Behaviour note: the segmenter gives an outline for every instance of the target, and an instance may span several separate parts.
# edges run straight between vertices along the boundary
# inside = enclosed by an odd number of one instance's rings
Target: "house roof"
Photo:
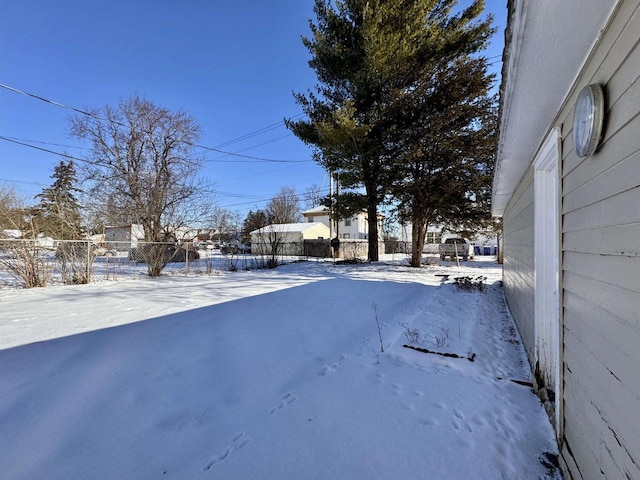
[[[303,216],[326,215],[330,214],[328,207],[324,206],[318,206],[320,207],[315,207],[311,209],[306,210],[302,212]],[[383,218],[386,216],[382,213],[378,212],[378,218]],[[366,210],[362,209],[357,215],[361,213],[365,215],[367,214]]]
[[[571,93],[576,79],[589,54],[599,40],[600,34],[620,0],[537,0],[533,2],[521,0],[508,0],[508,21],[505,33],[505,48],[503,54],[502,82],[500,88],[500,134],[493,185],[492,202],[492,214],[501,217],[515,189],[531,164],[536,153],[561,108]]]
[[[319,206],[303,211],[302,213],[303,215],[324,214],[328,215],[329,213],[329,208],[325,206]]]
[[[302,222],[300,223],[276,224],[268,225],[259,229],[250,232],[250,234],[255,234],[276,232],[287,233],[300,233],[310,229],[316,228],[320,228],[328,230],[327,226],[320,222]]]

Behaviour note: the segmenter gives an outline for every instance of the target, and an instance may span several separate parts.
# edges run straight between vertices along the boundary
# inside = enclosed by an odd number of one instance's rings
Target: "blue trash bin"
[[[485,246],[484,249],[484,255],[491,255],[491,247],[487,246]]]

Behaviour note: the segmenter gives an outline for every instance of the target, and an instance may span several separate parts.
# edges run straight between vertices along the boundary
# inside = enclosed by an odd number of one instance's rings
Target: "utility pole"
[[[337,215],[336,218],[336,237],[338,238],[340,237],[339,232],[339,220],[340,220]],[[336,199],[340,198],[339,197],[339,179],[336,178]]]
[[[330,234],[329,238],[333,240],[333,216],[334,208],[333,201],[334,203],[333,194],[333,176],[332,172],[329,172],[330,184],[330,189],[329,194],[330,198],[329,219],[329,224]]]

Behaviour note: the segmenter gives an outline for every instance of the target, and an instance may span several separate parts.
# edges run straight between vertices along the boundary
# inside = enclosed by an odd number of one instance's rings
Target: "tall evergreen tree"
[[[495,99],[488,94],[493,77],[487,74],[485,58],[463,57],[434,66],[397,105],[399,122],[403,135],[396,145],[396,162],[398,175],[392,190],[400,206],[401,218],[412,223],[412,266],[420,266],[426,231],[429,225],[445,226],[455,230],[473,230],[491,221],[489,203],[495,150],[497,119]]]
[[[243,223],[242,229],[243,239],[250,239],[250,232],[261,228],[269,224],[267,214],[263,209],[259,209],[255,211],[250,210],[245,219]]]
[[[414,89],[422,74],[438,59],[445,62],[474,52],[483,47],[492,32],[489,19],[483,22],[475,21],[484,8],[484,0],[477,0],[457,14],[451,13],[458,0],[316,0],[314,9],[318,23],[311,22],[311,37],[302,40],[312,56],[309,64],[320,80],[315,93],[297,94],[296,99],[308,118],[300,121],[286,121],[287,125],[301,140],[314,147],[315,160],[337,176],[342,186],[348,189],[364,188],[369,224],[369,260],[378,260],[377,208],[385,199],[397,175],[397,139],[403,135],[398,126],[398,102]]]
[[[77,177],[74,163],[71,159],[67,164],[63,160],[55,167],[51,177],[55,182],[35,197],[40,200],[34,209],[33,220],[37,231],[61,240],[77,239],[82,231],[82,218],[79,204],[76,195],[82,191],[76,187]]]

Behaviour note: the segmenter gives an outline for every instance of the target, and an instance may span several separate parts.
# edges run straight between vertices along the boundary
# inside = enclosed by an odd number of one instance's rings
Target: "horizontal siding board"
[[[562,233],[566,252],[567,251],[579,252],[600,255],[614,255],[626,257],[636,257],[640,256],[640,222],[631,224],[612,226],[603,228],[569,232]]]
[[[514,220],[518,218],[524,210],[530,208],[533,204],[533,168],[531,166],[525,174],[513,194],[505,210],[504,216]]]
[[[579,466],[579,470],[584,480],[604,479],[600,472],[599,458],[600,440],[594,433],[598,431],[598,415],[592,405],[584,399],[589,395],[571,372],[566,372],[564,379],[564,430],[567,441],[576,462]]]
[[[572,452],[568,449],[568,444],[565,440],[560,448],[560,452],[559,463],[562,470],[565,474],[565,480],[585,480],[581,475],[574,458],[573,459]]]
[[[619,388],[620,383],[604,372],[602,363],[574,336],[572,330],[565,330],[565,363],[568,369],[565,375],[565,420],[575,416],[585,425],[576,428],[584,429],[582,439],[589,437],[589,448],[596,456],[601,467],[603,448],[607,448],[620,464],[620,471],[633,471],[634,466],[640,465],[640,434],[637,429],[640,418],[637,414],[640,403],[637,397],[630,396],[627,391]]]
[[[567,213],[582,207],[591,205],[623,192],[638,188],[640,184],[640,145],[638,150],[628,157],[616,162],[609,168],[605,168],[604,162],[595,162],[587,168],[578,169],[563,178],[564,199],[563,206],[563,211]]]
[[[564,270],[563,275],[564,280],[563,284],[565,295],[571,293],[582,299],[585,303],[598,306],[608,314],[618,319],[635,327],[640,327],[640,296],[635,292],[611,285]]]
[[[619,192],[597,203],[590,204],[581,208],[569,212],[565,212],[564,218],[563,229],[566,232],[586,230],[623,224],[627,224],[636,222],[640,222],[640,208],[631,208],[635,205],[640,205],[640,187],[634,189]],[[640,157],[637,159],[639,168],[640,166]],[[640,168],[638,169],[638,178],[640,178]]]
[[[610,168],[620,161],[633,155],[637,152],[640,146],[638,142],[638,131],[640,131],[640,117],[636,116],[624,128],[616,133],[614,139],[602,145],[595,154],[584,159],[578,158],[573,150],[563,152],[563,175],[565,178],[575,174],[581,175],[581,173],[575,173],[578,167],[587,169],[587,172],[594,176]],[[571,183],[569,187],[575,187]]]
[[[524,176],[507,207],[504,217],[503,242],[503,278],[506,298],[511,312],[522,339],[530,362],[533,354],[534,276],[533,272],[534,254],[534,241],[533,224],[534,220],[533,189],[533,171],[531,167]]]
[[[600,62],[591,62],[591,73],[588,69],[586,75],[592,74],[592,82],[603,81],[608,79],[603,77],[605,73],[610,76],[606,84],[612,87],[613,92],[624,92],[640,71],[640,57],[629,56],[630,52],[636,50],[639,38],[638,33],[640,29],[640,9],[637,3],[626,1],[610,27],[610,32],[621,32],[617,35],[613,34],[605,36],[605,42],[597,50],[600,54]],[[614,103],[621,97],[613,96],[608,99],[610,104]]]
[[[561,447],[564,463],[576,479],[640,479],[640,47],[640,0],[621,0],[616,13],[584,67],[558,115],[556,124],[562,131],[561,185],[562,189],[562,266],[563,373],[564,442]],[[522,181],[507,208],[514,216],[504,218],[505,294],[510,287],[508,299],[529,354],[534,337],[533,270],[533,179],[531,167],[527,173],[531,180]],[[578,158],[573,149],[573,107],[580,90],[589,83],[598,83],[604,86],[607,112],[602,144],[595,154],[587,158]]]
[[[640,257],[631,257],[595,255],[578,252],[572,252],[568,251],[564,253],[564,259],[563,266],[565,271],[586,277],[592,280],[600,282],[635,292],[640,293]]]
[[[636,257],[640,255],[640,222],[608,227],[602,229],[602,238],[601,253],[608,255],[616,255]]]
[[[508,223],[508,227],[504,229],[505,237],[510,234],[512,243],[519,238],[516,233],[525,230],[523,238],[528,238],[529,232],[526,230],[531,228],[533,224],[534,212],[534,206],[532,201],[522,208],[515,214],[505,217]],[[533,240],[527,240],[527,243],[531,243]]]
[[[601,42],[598,47],[593,53],[581,75],[585,83],[593,83],[597,82],[606,84],[613,72],[617,71],[618,65],[635,46],[634,38],[637,38],[637,32],[640,27],[638,23],[638,3],[631,1],[621,2],[619,11],[612,21],[607,35],[601,38]],[[559,120],[567,126],[567,132],[572,126],[573,106],[580,90],[576,89],[568,98],[563,109],[564,114]]]
[[[565,432],[567,440],[563,446],[563,454],[570,458],[566,446],[570,447],[575,460],[579,465],[579,471],[575,467],[572,472],[575,478],[581,478],[585,480],[607,479],[637,479],[639,470],[626,450],[618,442],[612,430],[603,418],[600,410],[593,402],[584,401],[590,394],[583,384],[578,382],[575,375],[567,373],[565,377]],[[610,455],[603,455],[608,451]]]
[[[582,231],[566,232],[562,234],[564,251],[569,252],[574,252],[594,254],[600,254],[601,236],[601,232],[598,228],[586,231]]]
[[[606,105],[609,109],[606,114],[607,119],[615,118],[614,123],[606,122],[603,141],[603,149],[611,142],[611,138],[617,134],[618,130],[637,114],[631,110],[627,116],[623,110],[625,102],[630,100],[637,93],[629,92],[629,88],[638,77],[639,70],[633,70],[638,54],[637,43],[633,41],[638,37],[637,33],[640,29],[640,15],[638,9],[638,2],[628,2],[622,2],[622,7],[614,19],[607,33],[604,37],[581,75],[581,81],[568,98],[564,108],[564,113],[560,115],[569,138],[572,138],[573,107],[581,88],[585,85],[591,83],[598,83],[606,86]],[[600,154],[584,159],[580,158],[575,155],[572,142],[564,152],[570,153],[564,166],[565,173],[569,173],[579,165]],[[627,95],[627,99],[620,104],[621,97]],[[619,103],[618,110],[612,111]]]
[[[505,238],[504,246],[508,246],[512,249],[508,254],[505,252],[506,258],[512,258],[519,263],[524,265],[528,265],[533,266],[533,244],[531,239],[523,239],[523,243],[515,243],[510,240],[508,242]]]
[[[596,306],[590,304],[580,297],[567,293],[564,298],[565,312],[565,331],[570,332],[573,336],[602,366],[604,370],[599,371],[609,380],[609,392],[634,401],[624,406],[640,412],[640,384],[638,373],[640,369],[640,351],[635,340],[638,336],[638,329],[609,315],[604,311]],[[638,444],[640,447],[640,415],[636,427],[638,431]]]
[[[640,76],[638,71],[629,72],[634,76],[623,78],[614,76],[607,82],[605,92],[609,98],[609,107],[606,115],[607,121],[603,141],[603,146],[612,141],[618,136],[621,130],[634,119],[637,118],[639,113],[637,107],[640,100]],[[635,65],[638,54],[634,52],[629,58]],[[625,85],[629,86],[624,90]],[[618,87],[621,91],[616,90]]]
[[[602,456],[601,465],[606,479],[616,479],[616,478],[633,480],[634,479],[640,478],[640,468],[634,464],[630,457],[623,449],[619,448],[610,449],[608,445],[616,445],[618,440],[612,431],[610,430],[604,434],[607,437],[601,446],[601,452]]]

